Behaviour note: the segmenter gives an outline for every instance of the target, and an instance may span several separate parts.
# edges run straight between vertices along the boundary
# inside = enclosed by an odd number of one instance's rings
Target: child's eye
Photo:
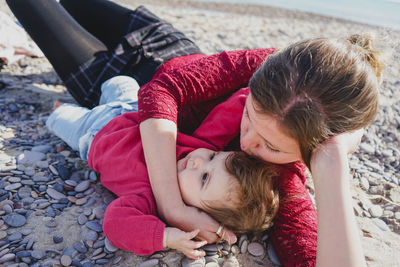
[[[207,174],[209,173],[204,173],[202,177],[202,184],[204,185],[207,181],[209,175]]]
[[[217,153],[212,153],[210,156],[210,161],[213,160],[216,154]]]

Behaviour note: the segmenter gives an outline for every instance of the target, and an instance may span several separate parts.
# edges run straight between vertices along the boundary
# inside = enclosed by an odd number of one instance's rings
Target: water
[[[346,19],[371,25],[387,27],[400,30],[400,0],[196,0],[203,2],[219,2],[245,4],[251,4],[266,5],[302,11],[328,16]]]

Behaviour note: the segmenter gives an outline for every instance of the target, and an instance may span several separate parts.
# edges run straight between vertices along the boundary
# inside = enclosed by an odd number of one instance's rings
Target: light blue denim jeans
[[[116,76],[103,83],[101,87],[101,94],[99,106],[97,106],[91,110],[87,108],[79,106],[75,104],[64,104],[57,108],[49,117],[46,122],[46,125],[51,132],[56,135],[68,144],[73,149],[79,152],[81,158],[87,161],[91,143],[95,135],[109,122],[116,117],[127,112],[138,112],[137,97],[139,86],[135,79],[127,76]]]

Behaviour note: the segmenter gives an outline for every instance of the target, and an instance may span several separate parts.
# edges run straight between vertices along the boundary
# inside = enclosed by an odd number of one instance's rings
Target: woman
[[[8,0],[9,5],[17,17],[49,59],[71,93],[80,104],[91,107],[98,103],[99,87],[104,80],[119,74],[126,74],[135,78],[142,85],[149,81],[156,71],[154,78],[141,89],[139,101],[141,120],[141,132],[148,169],[159,212],[169,223],[185,230],[197,228],[201,229],[199,236],[210,242],[215,241],[218,224],[209,217],[193,208],[184,205],[179,193],[176,177],[175,152],[177,127],[188,133],[195,129],[212,108],[249,81],[251,93],[243,105],[243,118],[239,115],[236,123],[216,126],[232,128],[232,135],[216,145],[223,147],[238,148],[272,162],[279,163],[302,161],[310,167],[316,184],[319,220],[317,264],[343,266],[362,262],[362,254],[356,234],[356,226],[350,209],[345,205],[349,198],[349,190],[346,186],[347,153],[352,151],[359,141],[360,133],[334,135],[339,133],[353,131],[368,125],[376,112],[377,104],[377,90],[381,67],[372,50],[357,43],[364,38],[355,36],[352,40],[329,40],[321,39],[302,42],[274,54],[275,49],[260,49],[226,52],[208,57],[200,54],[198,48],[182,34],[160,19],[140,8],[134,12],[103,0],[80,1],[66,0],[60,2],[78,21],[80,25],[60,6],[54,1],[33,0]],[[282,179],[280,196],[288,195],[288,205],[281,205],[271,237],[282,263],[287,266],[311,266],[315,264],[316,236],[315,212],[309,198],[304,196],[303,202],[289,205],[297,199],[290,196],[290,184],[300,181],[304,170],[299,163],[291,163],[286,166],[292,173]],[[240,130],[240,145],[234,141]],[[330,214],[338,219],[334,225]],[[253,74],[266,58],[268,58],[257,72]],[[331,205],[339,200],[343,205]],[[330,192],[335,186],[337,195]],[[232,242],[234,238],[227,232]]]

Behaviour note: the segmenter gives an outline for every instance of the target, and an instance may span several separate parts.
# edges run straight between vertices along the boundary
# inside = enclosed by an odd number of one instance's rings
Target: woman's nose
[[[242,134],[240,142],[241,146],[241,148],[243,151],[247,151],[247,150],[256,148],[259,146],[259,142],[258,141],[257,136],[253,130],[252,129],[248,129],[249,130]]]

